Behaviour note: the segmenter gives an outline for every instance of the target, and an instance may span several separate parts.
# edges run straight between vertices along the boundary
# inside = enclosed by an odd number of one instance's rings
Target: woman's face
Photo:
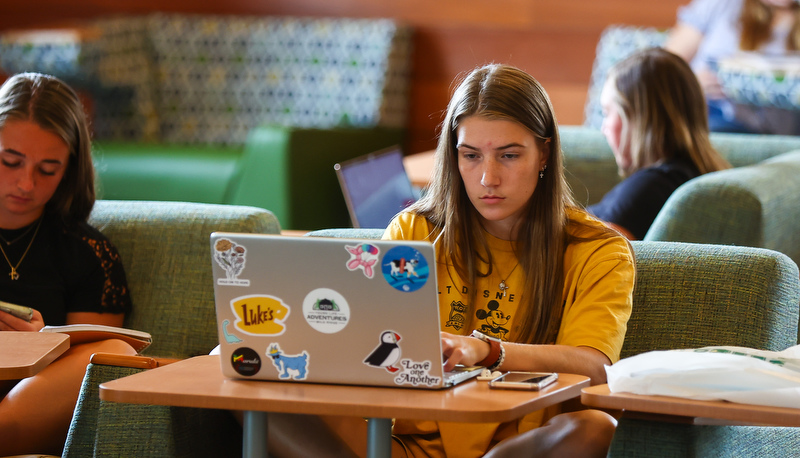
[[[520,123],[504,120],[492,120],[477,116],[471,116],[464,119],[457,128],[457,150],[459,171],[470,201],[479,214],[485,229],[494,236],[508,240],[515,239],[519,221],[535,190],[539,179],[539,173],[546,164],[548,156],[537,148],[535,135]]]
[[[43,213],[45,205],[54,194],[66,170],[69,154],[69,149],[66,143],[56,135],[43,129],[31,121],[8,121],[0,131],[0,227],[7,229],[15,229],[32,223]]]
[[[613,152],[617,164],[620,169],[625,170],[630,167],[632,161],[629,148],[629,139],[623,137],[624,133],[624,125],[621,108],[614,98],[616,91],[613,80],[609,78],[606,82],[601,93],[600,101],[603,114],[603,121],[601,126],[601,130]]]

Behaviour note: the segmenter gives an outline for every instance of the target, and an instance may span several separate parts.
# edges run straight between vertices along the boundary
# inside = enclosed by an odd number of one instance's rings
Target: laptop
[[[334,165],[353,225],[358,228],[385,228],[396,214],[418,200],[419,194],[414,188],[404,168],[402,151],[397,145],[389,148],[352,159]]]
[[[437,389],[447,387],[479,375],[482,367],[461,367],[449,374],[443,373],[434,249],[429,242],[348,239],[214,232],[210,239],[222,373],[227,377],[244,379]]]

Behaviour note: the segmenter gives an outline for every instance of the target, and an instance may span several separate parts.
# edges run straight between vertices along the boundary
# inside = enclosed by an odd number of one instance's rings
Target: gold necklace
[[[507,286],[506,281],[511,275],[519,264],[519,260],[513,268],[506,277],[505,279],[501,279],[501,281],[499,284],[499,288],[502,292],[504,298],[506,295],[506,290],[510,288]]]
[[[1,234],[0,237],[0,241],[5,242],[6,246],[10,246],[11,244],[15,243],[23,238],[28,234],[29,234],[34,227],[33,225],[30,225],[27,230],[24,231],[21,235],[10,241],[6,240]]]
[[[30,242],[25,251],[22,255],[20,259],[14,267],[2,247],[0,244],[0,251],[3,255],[8,264],[11,268],[11,272],[9,274],[12,280],[18,280],[20,276],[17,272],[17,269],[20,265],[24,259],[30,249],[37,234],[42,221],[43,217],[40,218]]]

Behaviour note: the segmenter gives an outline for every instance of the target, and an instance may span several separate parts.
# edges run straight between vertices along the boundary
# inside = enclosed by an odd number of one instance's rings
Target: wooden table
[[[710,419],[725,420],[734,424],[743,424],[769,426],[783,426],[796,427],[800,426],[800,409],[753,405],[723,401],[701,401],[677,397],[641,395],[626,393],[611,393],[608,386],[604,384],[582,389],[581,400],[582,404],[593,407],[619,410],[693,419]]]
[[[419,188],[424,188],[429,184],[434,163],[434,158],[435,150],[432,150],[408,155],[403,158],[403,165],[410,180],[413,185]]]
[[[35,375],[66,351],[69,347],[69,336],[65,334],[42,332],[26,332],[4,331],[0,333],[0,373],[0,380],[12,380],[21,379]]]
[[[470,422],[501,422],[513,420],[529,413],[580,396],[580,389],[589,385],[588,377],[561,373],[559,381],[540,392],[508,390],[490,390],[485,382],[470,381],[449,389],[433,390],[240,380],[225,378],[221,372],[219,356],[199,356],[101,384],[100,398],[107,401],[203,408],[244,410],[244,456],[266,456],[266,412],[356,416],[368,418],[368,456],[391,456],[391,418]]]

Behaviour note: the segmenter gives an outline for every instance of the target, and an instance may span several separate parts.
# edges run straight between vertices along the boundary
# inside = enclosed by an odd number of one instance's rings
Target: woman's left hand
[[[37,332],[45,326],[41,313],[37,310],[33,308],[33,316],[30,322],[29,322],[5,312],[0,312],[0,331],[24,331]]]
[[[442,350],[445,359],[444,370],[447,371],[453,370],[457,364],[470,366],[484,359],[488,356],[490,349],[489,344],[473,337],[450,334],[451,333],[441,332]]]

